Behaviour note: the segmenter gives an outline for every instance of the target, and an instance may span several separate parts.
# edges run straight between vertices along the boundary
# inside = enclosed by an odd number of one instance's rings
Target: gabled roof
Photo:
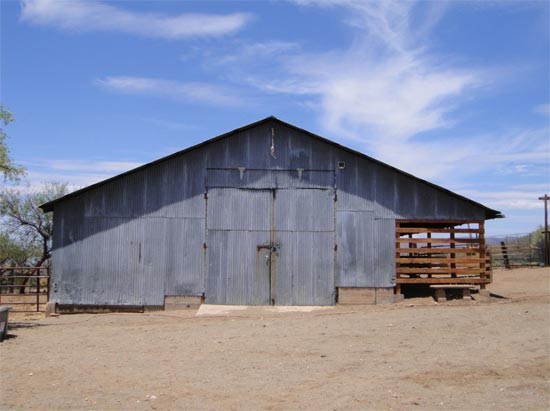
[[[468,202],[484,209],[486,215],[486,219],[503,218],[504,216],[499,211],[491,209],[481,204],[428,181],[419,178],[352,149],[341,145],[335,142],[283,121],[273,116],[270,116],[263,119],[244,126],[204,141],[200,143],[159,159],[145,164],[141,166],[86,187],[49,202],[41,205],[40,208],[45,212],[49,212],[54,211],[55,205],[68,199],[74,197],[115,180],[175,157],[202,147],[235,134],[258,126],[270,121],[274,121],[335,147],[353,154],[391,170],[396,173],[412,178],[445,193],[457,198]]]

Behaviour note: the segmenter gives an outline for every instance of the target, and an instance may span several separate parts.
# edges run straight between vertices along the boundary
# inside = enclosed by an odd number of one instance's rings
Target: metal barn
[[[42,205],[44,211],[54,213],[51,302],[60,306],[165,307],[171,304],[203,301],[214,304],[261,305],[332,305],[339,301],[372,302],[390,298],[402,283],[441,280],[485,285],[483,220],[501,217],[499,212],[273,117],[269,117]],[[434,252],[441,239],[446,251]],[[458,247],[466,243],[466,252]]]

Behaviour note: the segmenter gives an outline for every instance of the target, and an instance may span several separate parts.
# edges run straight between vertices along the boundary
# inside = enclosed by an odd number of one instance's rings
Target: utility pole
[[[549,242],[548,221],[548,200],[550,200],[550,198],[547,193],[542,197],[537,198],[544,201],[545,215],[544,230],[543,235],[544,233],[544,262],[545,266],[550,266]]]

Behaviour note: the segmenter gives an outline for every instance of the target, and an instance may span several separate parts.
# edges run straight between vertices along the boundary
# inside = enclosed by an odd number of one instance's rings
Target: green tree
[[[7,136],[3,128],[15,120],[15,119],[11,112],[0,105],[0,172],[3,176],[4,181],[17,181],[25,173],[24,168],[14,165],[10,157],[9,149],[6,142]]]
[[[536,261],[542,264],[544,263],[544,230],[541,225],[538,229],[531,233],[530,238],[531,242],[531,246],[534,251]]]
[[[51,241],[53,233],[53,219],[51,213],[45,213],[38,207],[42,204],[54,200],[69,193],[67,184],[55,182],[52,183],[46,183],[40,191],[25,194],[16,189],[4,189],[0,196],[0,215],[4,218],[6,227],[11,234],[12,239],[17,239],[29,249],[39,249],[38,257],[33,261],[33,265],[37,267],[42,266],[51,255]]]
[[[40,258],[40,249],[34,246],[24,243],[21,239],[15,238],[7,232],[0,232],[0,266],[20,267],[34,264]]]

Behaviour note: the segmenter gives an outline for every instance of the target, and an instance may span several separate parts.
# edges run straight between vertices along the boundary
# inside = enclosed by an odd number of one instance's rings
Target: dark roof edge
[[[504,218],[504,215],[499,211],[488,208],[482,204],[437,185],[396,168],[362,153],[347,147],[294,125],[285,122],[273,116],[270,116],[263,119],[206,140],[200,143],[148,163],[120,174],[114,176],[78,190],[39,206],[45,212],[49,212],[53,211],[56,204],[69,198],[74,197],[119,178],[141,170],[145,168],[199,148],[224,138],[230,135],[244,131],[248,129],[253,128],[266,122],[272,120],[276,121],[284,125],[348,152],[375,163],[407,177],[414,179],[453,196],[485,209],[486,219]]]

